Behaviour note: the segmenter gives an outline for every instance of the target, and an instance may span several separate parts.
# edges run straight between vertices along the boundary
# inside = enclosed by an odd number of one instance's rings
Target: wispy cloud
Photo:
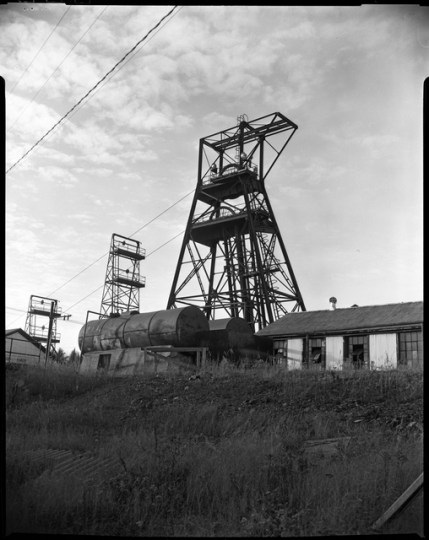
[[[300,127],[268,177],[267,189],[308,309],[326,306],[326,291],[362,304],[364,299],[397,301],[400,276],[407,276],[409,260],[420,261],[422,230],[422,179],[421,90],[428,58],[422,11],[415,6],[365,6],[360,7],[184,6],[128,62],[103,84],[6,177],[7,294],[16,307],[26,308],[30,294],[50,293],[108,250],[112,233],[130,235],[188,193],[197,183],[199,139],[235,125],[237,116],[244,113],[252,120],[279,110]],[[105,7],[73,5],[12,94],[8,94],[68,7],[48,2],[41,10],[24,12],[21,4],[0,6],[0,60],[7,87],[7,167],[11,166],[68,112],[171,8],[164,6],[109,6],[59,68],[59,64]],[[144,262],[142,272],[148,279],[142,298],[143,310],[164,309],[182,240],[180,236]],[[82,303],[78,301],[104,283],[106,264],[104,259],[57,292],[64,308],[77,303],[72,316],[85,320],[86,310],[100,307],[101,291]],[[185,228],[192,202],[192,194],[135,235],[152,252]],[[422,268],[400,290],[413,298],[421,293]],[[365,263],[354,257],[354,244],[365,245]],[[384,275],[382,269],[393,256],[395,272]],[[362,268],[370,268],[364,290],[360,287]],[[58,67],[43,90],[34,95]],[[267,147],[267,159],[274,153]]]

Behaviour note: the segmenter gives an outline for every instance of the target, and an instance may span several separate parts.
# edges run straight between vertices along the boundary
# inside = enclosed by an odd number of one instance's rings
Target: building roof
[[[392,304],[378,305],[349,308],[339,308],[332,310],[297,312],[289,313],[255,334],[261,336],[287,336],[313,334],[317,333],[322,334],[333,333],[337,334],[342,332],[361,331],[366,329],[396,327],[419,324],[423,324],[423,301]]]
[[[26,332],[20,328],[16,328],[14,329],[6,330],[5,332],[5,336],[6,338],[10,336],[15,333],[18,333],[31,343],[37,347],[45,354],[46,350],[44,346]]]

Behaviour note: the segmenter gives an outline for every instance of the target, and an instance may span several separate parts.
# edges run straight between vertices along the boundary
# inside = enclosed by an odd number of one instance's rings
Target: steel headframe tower
[[[40,343],[46,343],[47,353],[55,352],[55,344],[60,343],[60,334],[57,333],[57,319],[61,317],[62,310],[58,305],[58,300],[35,295],[31,295],[30,297],[25,327],[25,330],[32,338]]]
[[[245,115],[240,116],[235,127],[201,139],[199,152],[198,181],[168,302],[167,309],[190,304],[199,306],[205,313],[208,319],[227,317],[240,317],[245,319],[255,332],[289,312],[285,305],[291,304],[291,311],[305,310],[305,306],[265,188],[265,179],[297,129],[297,125],[278,112],[249,122]]]
[[[116,234],[112,235],[107,266],[105,282],[101,304],[100,316],[109,316],[113,313],[120,313],[126,311],[139,310],[139,292],[141,288],[145,287],[145,278],[140,276],[140,261],[145,259],[145,250],[141,248],[139,241]]]

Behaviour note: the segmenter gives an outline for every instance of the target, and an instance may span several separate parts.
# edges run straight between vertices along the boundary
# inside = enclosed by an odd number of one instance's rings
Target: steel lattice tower
[[[30,297],[25,327],[25,330],[32,338],[40,343],[46,343],[49,353],[55,351],[55,344],[60,343],[60,334],[57,333],[57,319],[61,317],[62,310],[59,306],[58,300],[35,295],[31,295]]]
[[[175,273],[167,307],[172,308],[190,304],[199,306],[209,319],[228,317],[243,317],[255,332],[287,313],[286,304],[291,305],[290,311],[305,310],[305,306],[271,206],[265,186],[266,178],[298,127],[279,112],[249,122],[245,115],[238,118],[237,126],[200,139],[197,185]]]
[[[145,250],[140,247],[140,242],[114,233],[111,240],[104,287],[100,312],[101,316],[109,316],[113,313],[118,313],[135,310],[139,312],[139,292],[141,288],[145,286],[145,278],[140,276],[140,261],[145,259]]]

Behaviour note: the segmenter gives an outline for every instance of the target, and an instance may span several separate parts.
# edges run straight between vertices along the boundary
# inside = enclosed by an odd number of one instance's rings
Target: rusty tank
[[[244,319],[234,317],[214,320],[209,320],[209,331],[200,333],[200,344],[207,347],[214,353],[222,353],[232,349],[238,351],[253,345],[253,333],[248,323]]]
[[[90,321],[81,328],[78,339],[78,343],[82,354],[94,351],[103,351],[115,349],[138,348],[161,345],[177,347],[194,347],[200,344],[200,333],[209,331],[209,323],[200,309],[195,306],[187,306],[182,308],[142,313],[128,313],[113,317]]]

